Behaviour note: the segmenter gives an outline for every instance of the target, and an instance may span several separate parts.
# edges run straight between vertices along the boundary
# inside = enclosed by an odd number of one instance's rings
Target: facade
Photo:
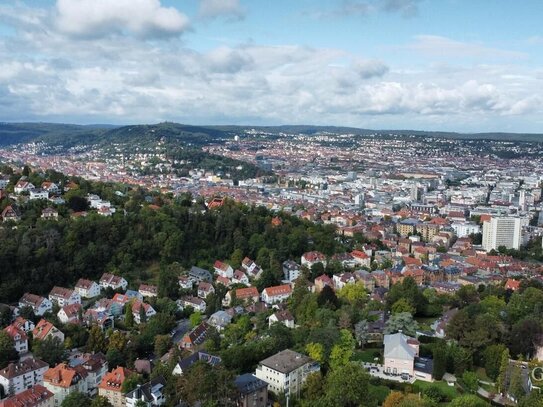
[[[108,273],[104,273],[101,278],[99,282],[101,287],[105,289],[109,287],[114,290],[121,289],[124,291],[127,289],[128,283],[125,279],[119,276],[113,275]]]
[[[138,291],[143,297],[156,297],[158,293],[158,289],[156,285],[151,285],[141,284]]]
[[[263,290],[261,296],[263,302],[270,305],[281,302],[289,298],[292,293],[292,287],[288,283],[284,285],[276,286],[272,287],[268,287]]]
[[[51,323],[45,319],[41,319],[34,329],[33,332],[33,338],[39,340],[44,340],[50,337],[59,339],[61,343],[64,342],[65,337],[63,333]]]
[[[284,279],[287,281],[292,282],[298,278],[300,274],[300,266],[295,262],[291,260],[286,260],[288,261],[283,262],[282,267],[284,275]]]
[[[54,394],[51,392],[41,384],[38,384],[16,395],[10,397],[1,401],[0,402],[0,407],[54,407]]]
[[[3,330],[13,339],[14,343],[15,350],[19,353],[25,353],[29,351],[28,344],[28,337],[25,331],[21,328],[14,322]]]
[[[275,323],[280,323],[284,325],[289,328],[294,328],[295,326],[294,318],[290,312],[291,311],[285,310],[284,310],[276,312],[269,317],[269,326],[273,325]]]
[[[57,316],[62,323],[65,324],[70,323],[77,324],[81,322],[82,312],[82,304],[71,304],[65,306],[61,308],[57,314]]]
[[[114,407],[125,407],[125,399],[121,389],[123,384],[127,377],[131,375],[133,372],[123,367],[118,367],[105,375],[98,387],[98,394],[107,398]]]
[[[75,291],[83,298],[91,298],[95,297],[99,295],[101,290],[100,285],[93,281],[85,279],[79,279],[75,286]]]
[[[287,349],[276,354],[260,362],[254,375],[265,382],[269,384],[269,390],[278,395],[283,394],[287,394],[293,397],[299,396],[303,385],[306,379],[309,374],[320,370],[320,365],[316,362],[307,356],[291,350]]]
[[[247,373],[236,377],[235,381],[235,385],[239,393],[238,404],[239,407],[266,407],[268,404],[268,383],[258,378],[252,374]]]
[[[126,403],[126,407],[135,407],[137,402],[140,401],[144,403],[148,406],[159,406],[165,403],[165,396],[163,392],[166,382],[161,375],[142,385],[138,385],[137,388],[125,395]]]
[[[33,358],[29,358],[17,363],[11,363],[5,368],[0,370],[0,384],[9,395],[15,395],[33,387],[34,386],[43,382],[45,372],[48,370],[49,366],[47,363],[41,360]]]
[[[479,225],[473,222],[455,222],[451,224],[451,226],[454,230],[458,238],[460,238],[468,236],[471,234],[476,234],[481,232],[481,229]]]
[[[482,246],[486,251],[497,250],[500,246],[504,246],[509,249],[519,249],[521,244],[521,231],[522,227],[528,224],[526,219],[518,217],[492,217],[490,220],[483,223],[483,227]]]
[[[419,357],[419,342],[415,339],[398,332],[398,333],[384,336],[384,369],[387,374],[400,375],[406,374],[412,377],[426,381],[433,381],[432,375],[433,363],[431,359]]]
[[[141,316],[142,318],[142,312],[141,310],[142,308],[145,315],[146,320],[150,320],[148,319],[157,314],[153,307],[149,304],[142,302],[136,299],[132,304],[132,313],[134,317],[134,321],[138,324],[142,323]]]
[[[233,268],[229,265],[225,263],[218,260],[217,260],[214,265],[214,270],[216,274],[226,278],[232,278],[234,272]]]
[[[311,251],[313,252],[308,252],[303,254],[301,257],[301,265],[310,268],[314,265],[318,263],[322,263],[325,268],[327,264],[326,257],[324,254],[317,251]]]
[[[64,363],[62,363],[50,369],[44,374],[44,384],[47,389],[54,394],[54,398],[55,406],[60,406],[65,398],[70,394],[76,392],[87,394],[88,390],[87,379],[87,373],[83,368],[77,367],[73,368]]]

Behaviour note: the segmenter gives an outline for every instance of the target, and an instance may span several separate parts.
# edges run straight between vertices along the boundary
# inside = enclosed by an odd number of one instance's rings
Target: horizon
[[[275,2],[236,0],[189,0],[180,4],[172,0],[77,0],[24,0],[0,6],[0,120],[10,122],[77,123],[84,125],[100,123],[115,125],[169,121],[200,126],[216,123],[241,126],[268,126],[295,125],[349,127],[369,129],[451,132],[463,134],[486,133],[543,134],[543,32],[538,17],[543,14],[543,2],[525,1],[521,7],[484,0],[475,3],[464,0],[328,0],[289,2],[282,0]]]

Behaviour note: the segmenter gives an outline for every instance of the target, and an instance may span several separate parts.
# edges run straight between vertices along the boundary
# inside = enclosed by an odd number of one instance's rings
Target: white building
[[[134,390],[125,395],[126,405],[128,407],[135,407],[138,401],[144,402],[146,406],[159,406],[164,404],[166,400],[164,395],[165,379],[160,376],[142,385],[138,385]]]
[[[519,249],[521,244],[521,233],[522,227],[528,225],[528,219],[519,217],[492,217],[490,220],[483,223],[483,229],[482,246],[486,251],[497,250],[500,246],[504,246],[509,249]]]
[[[46,362],[38,359],[31,358],[15,363],[11,363],[5,368],[0,370],[0,384],[8,394],[13,395],[17,394],[38,384],[42,384],[45,372],[48,370],[49,366]]]
[[[31,189],[29,192],[29,199],[32,200],[43,199],[47,200],[49,197],[49,192],[41,189]]]
[[[105,289],[109,287],[114,290],[121,289],[124,291],[127,289],[128,283],[124,278],[108,273],[104,273],[101,278],[99,282],[100,286]]]
[[[36,316],[42,316],[47,312],[52,310],[52,303],[49,299],[36,295],[28,293],[25,293],[19,301],[19,308],[27,306],[31,307],[33,311]]]
[[[261,298],[263,302],[269,305],[281,302],[289,298],[292,293],[292,287],[288,283],[284,285],[277,286],[271,287],[267,287],[262,291]]]
[[[75,286],[75,291],[83,298],[91,298],[95,297],[99,295],[101,290],[100,286],[95,282],[90,280],[84,279],[79,279]]]
[[[481,229],[479,225],[473,222],[455,222],[451,224],[451,226],[454,230],[458,238],[459,237],[460,238],[468,236],[471,234],[476,234],[481,232]]]
[[[269,384],[269,390],[278,395],[283,394],[287,394],[293,397],[297,397],[300,393],[302,387],[306,379],[309,374],[320,370],[319,364],[307,356],[291,350],[287,349],[276,354],[260,362],[255,372],[255,376]]]
[[[283,262],[282,267],[284,275],[284,279],[287,281],[291,282],[295,280],[299,277],[301,267],[295,262],[291,260],[286,260],[288,261]]]
[[[78,292],[74,290],[62,287],[54,286],[49,295],[49,300],[57,303],[61,308],[67,305],[76,304],[81,304],[81,298]]]

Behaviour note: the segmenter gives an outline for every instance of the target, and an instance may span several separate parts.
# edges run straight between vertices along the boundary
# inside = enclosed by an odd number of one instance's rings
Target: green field
[[[359,361],[369,363],[382,363],[382,355],[383,349],[381,348],[367,348],[367,349],[355,351],[351,360],[355,361]],[[374,360],[375,356],[375,353],[379,353],[379,360],[377,361]]]
[[[416,380],[413,385],[415,392],[419,391],[423,391],[427,388],[431,386],[435,386],[439,387],[442,391],[449,399],[453,399],[459,396],[458,392],[454,386],[450,386],[445,382],[441,381],[427,382],[419,380]]]

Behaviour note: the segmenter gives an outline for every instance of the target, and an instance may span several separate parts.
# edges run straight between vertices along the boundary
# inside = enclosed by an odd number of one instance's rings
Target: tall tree
[[[4,368],[10,361],[14,361],[18,359],[17,353],[14,347],[15,345],[13,339],[4,331],[0,331],[0,369]]]
[[[107,340],[104,333],[100,327],[96,325],[93,325],[90,330],[88,340],[86,346],[87,352],[107,352]]]

